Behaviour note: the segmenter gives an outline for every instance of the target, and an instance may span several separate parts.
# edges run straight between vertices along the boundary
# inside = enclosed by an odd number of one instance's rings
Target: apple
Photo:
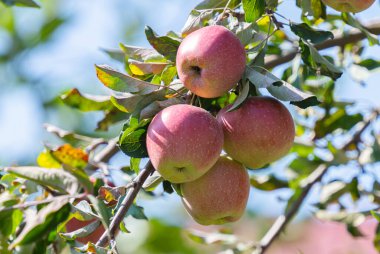
[[[247,167],[253,169],[260,168],[267,164],[277,160],[286,155],[292,146],[295,135],[295,131],[294,122],[290,113],[282,103],[272,97],[249,97],[238,109],[228,112],[229,106],[226,107],[219,112],[217,116],[219,123],[223,126],[224,136],[224,149],[227,154]]]
[[[214,166],[204,175],[194,181],[181,184],[182,200],[185,208],[189,214],[193,217],[195,221],[202,225],[221,224],[237,221],[244,213],[248,201],[250,185],[249,176],[245,167],[241,164],[225,156],[221,156]]]
[[[100,224],[92,233],[87,236],[83,237],[79,237],[75,239],[77,241],[83,244],[87,244],[89,242],[95,243],[98,241],[105,231],[104,225]],[[66,231],[68,232],[72,232],[84,227],[94,222],[97,219],[93,219],[88,221],[82,221],[75,218],[71,218],[66,224]]]
[[[201,28],[189,34],[181,43],[177,52],[176,63],[179,79],[183,82],[185,87],[198,96],[206,98],[212,98],[221,96],[227,91],[234,87],[236,83],[240,80],[245,70],[246,58],[244,47],[234,33],[222,26],[216,25]]]
[[[369,8],[375,1],[376,0],[322,0],[325,5],[329,6],[334,9],[341,12],[350,12],[357,13],[365,10]]]
[[[176,104],[168,107],[159,112],[153,119],[148,128],[147,133],[146,142],[148,154],[152,164],[157,171],[161,174],[163,178],[173,183],[180,183],[194,180],[207,172],[215,163],[218,159],[222,149],[223,143],[223,130],[215,118],[207,111],[201,108],[184,104]]]

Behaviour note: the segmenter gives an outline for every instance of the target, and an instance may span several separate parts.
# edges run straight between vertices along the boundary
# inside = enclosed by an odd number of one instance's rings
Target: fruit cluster
[[[221,224],[238,220],[242,215],[246,207],[250,189],[249,176],[246,168],[257,169],[284,156],[292,146],[295,134],[294,123],[291,115],[284,105],[275,99],[268,97],[250,97],[237,109],[229,111],[231,106],[224,107],[215,117],[209,112],[199,107],[185,104],[174,105],[164,109],[155,116],[149,126],[146,141],[149,157],[153,165],[163,178],[173,183],[180,184],[183,203],[189,214],[199,223],[204,225],[215,224]],[[245,69],[246,61],[245,49],[235,34],[222,26],[213,25],[205,27],[193,32],[183,40],[178,50],[176,62],[179,78],[192,93],[205,98],[214,98],[222,95],[234,87],[242,77]],[[227,155],[221,155],[223,148]]]

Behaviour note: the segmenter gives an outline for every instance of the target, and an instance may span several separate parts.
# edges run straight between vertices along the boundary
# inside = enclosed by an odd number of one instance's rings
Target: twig
[[[322,43],[315,44],[316,49],[321,50],[329,48],[336,46],[340,46],[359,41],[367,37],[363,32],[359,31],[354,31],[344,35],[340,35],[331,40],[328,40]],[[270,56],[265,59],[265,68],[270,69],[293,60],[299,51],[295,50],[282,56]],[[380,22],[378,22],[365,27],[372,33],[380,36]]]
[[[81,193],[83,194],[75,195],[64,195],[58,196],[51,198],[43,200],[33,201],[28,202],[21,204],[16,205],[0,209],[0,213],[1,212],[18,209],[25,209],[32,206],[37,206],[37,205],[49,203],[60,199],[68,199],[72,198],[79,199],[84,198],[87,194],[85,193]]]
[[[145,168],[146,169],[141,170],[137,177],[133,180],[133,184],[127,193],[122,202],[120,207],[116,213],[112,220],[109,228],[100,238],[95,246],[104,247],[108,244],[109,240],[114,238],[119,228],[120,223],[121,223],[137,195],[143,184],[149,175],[154,172],[154,168],[149,160]]]
[[[271,227],[260,241],[259,246],[254,246],[258,249],[253,253],[264,254],[274,241],[284,230],[287,225],[293,218],[295,216],[302,205],[305,199],[314,185],[319,182],[328,170],[329,167],[327,165],[321,164],[317,169],[304,180],[300,184],[303,189],[300,195],[296,201],[292,204],[288,212],[284,215],[279,216]],[[357,142],[360,138],[362,134],[379,115],[379,112],[375,111],[373,115],[366,121],[362,128],[361,128],[354,134],[352,139],[348,142],[346,144],[342,149],[345,150],[349,147],[352,142]]]
[[[328,171],[328,167],[322,163],[313,173],[313,174],[308,177],[305,182],[307,184],[303,188],[302,192],[296,201],[292,205],[288,212],[284,215],[279,216],[276,220],[272,226],[267,232],[260,242],[258,249],[255,253],[264,254],[273,242],[285,228],[287,225],[293,218],[297,213],[303,202],[308,195],[314,184],[320,181],[324,175]]]

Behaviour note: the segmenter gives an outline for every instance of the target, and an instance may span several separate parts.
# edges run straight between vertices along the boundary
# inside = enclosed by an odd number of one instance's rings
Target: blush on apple
[[[207,111],[201,108],[189,105],[181,104],[177,104],[166,108],[159,112],[153,119],[148,128],[146,141],[148,154],[154,168],[167,180],[174,183],[180,183],[194,180],[207,172],[212,167],[219,157],[223,144],[223,130],[215,118]]]
[[[283,104],[274,98],[268,97],[249,97],[238,109],[228,112],[229,106],[223,109],[218,113],[217,118],[219,122],[223,127],[224,135],[224,149],[227,154],[247,167],[253,169],[260,168],[267,164],[279,159],[288,153],[293,143],[295,135],[295,129],[293,120],[291,114]]]
[[[215,25],[202,28],[193,32],[183,40],[178,50],[176,60],[176,64],[179,78],[183,82],[185,87],[198,96],[206,98],[212,98],[220,96],[235,86],[237,82],[241,79],[245,69],[246,59],[245,51],[244,47],[236,36],[229,30],[222,26]]]
[[[181,184],[181,191],[183,196],[182,200],[186,210],[193,217],[196,222],[203,225],[218,224],[222,224],[238,220],[244,213],[248,200],[250,185],[248,172],[243,165],[223,155],[210,170],[204,175],[194,181]]]

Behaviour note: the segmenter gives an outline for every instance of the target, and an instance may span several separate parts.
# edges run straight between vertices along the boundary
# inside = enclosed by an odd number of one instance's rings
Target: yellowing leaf
[[[61,168],[61,164],[51,155],[50,151],[44,150],[44,151],[40,153],[37,159],[37,165],[41,167],[48,168]]]
[[[57,149],[53,151],[52,150],[52,155],[60,162],[71,166],[78,169],[82,169],[87,166],[88,160],[88,155],[86,152],[79,148],[75,148],[73,147],[69,144],[64,144]]]

